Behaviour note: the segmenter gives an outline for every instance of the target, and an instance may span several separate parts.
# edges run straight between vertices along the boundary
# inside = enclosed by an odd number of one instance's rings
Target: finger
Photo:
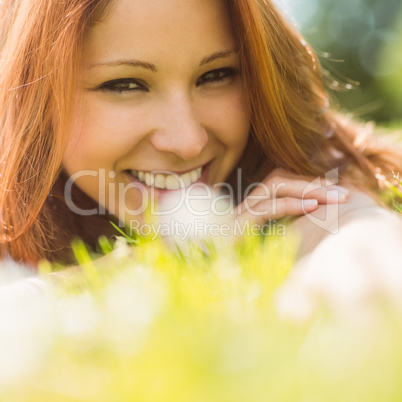
[[[313,199],[303,200],[296,198],[287,197],[271,200],[264,200],[252,206],[245,203],[245,208],[236,218],[242,222],[249,221],[261,225],[265,224],[267,221],[282,218],[286,216],[297,216],[312,212],[318,208],[318,201]]]
[[[325,188],[321,190],[314,190],[304,195],[304,199],[308,199],[312,198],[318,200],[319,204],[333,204],[346,203],[349,197],[349,190],[341,186],[333,185]]]
[[[301,180],[289,179],[282,177],[274,176],[263,182],[255,184],[250,192],[245,194],[245,199],[242,204],[247,200],[249,205],[254,205],[265,199],[273,199],[288,196],[299,198],[302,198],[303,191],[308,186],[307,192],[319,188],[320,184],[314,184],[310,186],[308,182]]]
[[[277,193],[273,194],[274,198],[290,197],[304,199],[316,199],[319,204],[337,204],[346,202],[349,196],[349,190],[343,187],[334,185],[328,186],[318,186],[317,183],[306,183],[302,181],[295,181],[284,186],[278,189]]]
[[[261,183],[259,190],[257,185],[255,190],[262,193],[267,187],[278,194],[277,196],[297,196],[296,194],[287,192],[288,188],[294,188],[296,192],[299,191],[303,194],[305,194],[315,190],[321,190],[321,189],[337,187],[333,182],[321,177],[312,178],[312,177],[289,174],[291,175],[284,176],[278,175],[270,176]],[[338,186],[338,190],[348,193],[348,190]]]
[[[268,174],[264,181],[269,180],[275,180],[276,177],[279,178],[299,180],[304,180],[308,182],[314,182],[318,180],[322,186],[327,186],[337,184],[339,180],[336,178],[331,179],[330,177],[313,176],[309,175],[303,175],[281,168],[276,168]]]
[[[252,206],[266,199],[276,199],[284,197],[298,198],[301,199],[316,199],[321,204],[334,204],[346,202],[350,192],[345,188],[338,186],[322,186],[320,179],[313,182],[307,182],[303,180],[289,180],[286,182],[276,183],[269,187],[263,183],[262,183],[255,187],[240,205],[241,212],[246,208],[245,203],[249,206]]]

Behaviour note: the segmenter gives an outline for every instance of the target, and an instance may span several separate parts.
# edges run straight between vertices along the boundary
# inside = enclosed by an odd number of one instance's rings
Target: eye
[[[237,70],[233,68],[222,68],[220,69],[213,70],[211,71],[206,73],[199,78],[197,82],[197,86],[199,86],[205,84],[213,83],[217,83],[232,79],[237,73]]]
[[[144,84],[141,84],[137,79],[126,78],[128,79],[119,79],[108,81],[100,85],[97,89],[102,91],[115,93],[116,94],[122,94],[135,91],[148,91]]]

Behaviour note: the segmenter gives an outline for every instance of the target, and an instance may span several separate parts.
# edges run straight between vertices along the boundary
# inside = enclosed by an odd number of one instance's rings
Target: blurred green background
[[[331,95],[341,108],[351,112],[358,118],[376,121],[383,125],[391,125],[402,122],[402,0],[274,0],[295,23],[318,54],[325,69],[331,73],[334,83]]]

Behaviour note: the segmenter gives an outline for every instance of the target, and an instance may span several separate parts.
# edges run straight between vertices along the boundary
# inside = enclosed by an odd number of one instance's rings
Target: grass
[[[1,351],[0,378],[0,401],[98,401],[190,402],[207,401],[342,401],[400,401],[402,397],[400,378],[402,371],[402,321],[400,315],[379,300],[368,319],[360,320],[337,316],[321,301],[309,319],[301,321],[290,320],[278,313],[275,295],[294,264],[293,248],[288,239],[271,237],[248,237],[227,244],[195,243],[180,251],[169,248],[160,240],[150,242],[138,239],[134,242],[122,236],[113,244],[105,239],[100,240],[107,256],[97,261],[93,260],[81,242],[75,244],[76,255],[83,268],[51,288],[47,295],[28,299],[6,309],[0,303],[0,312],[7,313],[0,325]]]
[[[166,402],[261,402],[333,401],[390,402],[402,401],[402,314],[382,295],[373,295],[364,308],[340,314],[332,309],[319,292],[308,315],[300,315],[304,303],[296,294],[288,300],[284,311],[278,303],[278,295],[295,262],[296,239],[271,236],[246,236],[241,239],[205,240],[173,246],[162,241],[136,238],[122,234],[112,242],[104,237],[99,240],[104,256],[97,260],[79,240],[74,243],[75,256],[82,269],[69,272],[50,286],[46,294],[28,296],[11,304],[0,299],[0,401],[11,402],[117,401]],[[384,182],[392,196],[401,197],[400,185]],[[41,268],[43,278],[49,280],[53,266],[43,261]]]

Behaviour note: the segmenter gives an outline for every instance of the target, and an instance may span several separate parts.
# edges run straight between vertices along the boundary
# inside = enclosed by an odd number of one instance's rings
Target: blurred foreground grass
[[[167,402],[236,401],[320,401],[402,401],[402,316],[379,299],[366,316],[357,315],[340,316],[331,312],[319,297],[316,311],[307,321],[289,320],[277,312],[275,294],[293,266],[294,260],[289,239],[272,237],[247,237],[235,243],[193,245],[184,253],[169,249],[160,241],[139,243],[133,247],[122,237],[113,246],[103,239],[103,248],[109,255],[94,263],[83,245],[76,245],[77,258],[83,265],[83,270],[71,273],[42,296],[25,298],[14,305],[0,305],[0,401],[51,401],[163,401]],[[300,307],[295,299],[295,312]]]

